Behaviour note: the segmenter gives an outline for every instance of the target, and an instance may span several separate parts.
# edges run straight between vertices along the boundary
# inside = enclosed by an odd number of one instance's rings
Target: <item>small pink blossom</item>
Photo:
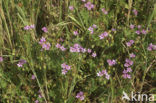
[[[94,7],[94,6],[91,2],[87,2],[86,4],[85,2],[85,7],[89,10],[93,9]]]
[[[46,33],[48,32],[48,29],[45,27],[43,27],[42,30],[43,31]]]
[[[69,10],[73,11],[74,9],[74,7],[73,6],[69,6]]]
[[[0,62],[3,62],[3,57],[0,56]]]

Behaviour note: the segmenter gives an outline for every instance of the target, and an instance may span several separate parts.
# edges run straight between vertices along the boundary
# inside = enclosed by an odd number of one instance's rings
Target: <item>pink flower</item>
[[[138,15],[138,11],[135,9],[133,9],[133,12],[136,17]]]
[[[85,7],[89,10],[93,9],[94,7],[94,6],[91,2],[87,2],[86,4],[85,2]]]
[[[76,37],[78,35],[78,31],[73,31],[73,33]]]
[[[147,31],[143,29],[141,32],[142,34],[146,35],[147,33]]]
[[[86,0],[83,0],[81,1],[86,2]]]
[[[48,32],[48,29],[45,27],[43,27],[42,30],[43,31],[46,33]]]
[[[131,40],[125,44],[129,47],[134,43],[134,40]]]
[[[131,58],[135,58],[136,55],[133,53],[131,53],[130,56]]]
[[[25,65],[26,61],[27,60],[22,59],[20,60],[19,61],[17,65],[18,67],[22,67],[24,63]]]
[[[96,57],[98,55],[95,53],[96,52],[92,53],[92,57]]]
[[[78,94],[77,92],[76,98],[82,100],[80,101],[84,100],[84,94],[81,90]]]
[[[104,14],[107,15],[108,13],[109,12],[104,9],[106,8],[103,8],[101,9]]]
[[[140,25],[137,26],[139,30],[141,27],[141,25]]]
[[[134,29],[135,25],[131,24],[130,27],[132,29]]]
[[[109,80],[110,79],[110,75],[108,74],[106,70],[102,70],[103,71],[99,71],[97,74],[97,76],[102,77],[104,74],[105,76],[105,78]]]
[[[60,48],[61,46],[58,42],[56,45],[56,48]]]
[[[62,74],[65,75],[71,68],[71,66],[67,65],[65,64],[67,63],[62,63],[64,64],[61,64],[62,69],[63,67],[62,71]]]
[[[138,30],[137,29],[136,34],[140,35],[138,34],[142,33]]]
[[[149,51],[156,50],[156,45],[155,45],[151,43],[150,43],[147,49]]]
[[[35,79],[35,75],[32,75],[31,79],[34,80]]]
[[[90,53],[93,51],[90,49],[88,49],[87,52]]]
[[[0,62],[3,62],[3,57],[0,56]]]
[[[116,62],[117,61],[113,60],[108,59],[107,62],[109,65],[110,66],[112,66],[116,64]]]
[[[69,8],[72,12],[74,9],[74,7],[73,6],[69,6]]]
[[[103,39],[109,35],[107,34],[109,33],[106,32],[102,33],[100,36],[99,34],[100,39]]]

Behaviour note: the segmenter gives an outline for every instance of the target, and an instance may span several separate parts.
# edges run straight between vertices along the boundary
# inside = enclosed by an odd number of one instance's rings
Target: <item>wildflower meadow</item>
[[[0,0],[0,103],[132,103],[156,103],[156,0]]]

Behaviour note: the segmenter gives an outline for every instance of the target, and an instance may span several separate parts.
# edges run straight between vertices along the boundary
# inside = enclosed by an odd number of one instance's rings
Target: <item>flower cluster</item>
[[[27,60],[22,59],[20,60],[19,61],[17,65],[18,67],[22,67],[24,63],[25,65],[26,61]]]
[[[127,62],[123,65],[126,67],[130,67],[129,66],[133,65],[133,61],[127,58],[126,58],[125,62]]]
[[[45,41],[47,40],[43,37],[42,37],[39,42],[39,43],[42,47],[42,49],[46,50],[50,50],[51,44],[48,42]]]
[[[87,4],[86,2],[84,6],[89,10],[90,10],[94,8],[94,6],[91,2],[87,2]]]
[[[106,15],[108,14],[108,10],[107,12],[104,7],[103,9],[102,7],[101,11]]]
[[[101,77],[101,76],[105,75],[105,78],[109,80],[110,79],[110,75],[108,74],[106,70],[101,70],[103,71],[99,71],[97,74],[97,76]]]
[[[131,40],[125,44],[129,47],[134,43],[134,40]]]
[[[43,27],[42,30],[43,32],[47,33],[48,31],[49,30],[45,27]]]
[[[132,72],[132,69],[130,68],[126,68],[128,69],[124,69],[123,74],[123,78],[125,78],[126,80],[126,78],[130,79],[131,77],[131,75],[127,73]]]
[[[130,58],[135,58],[136,55],[133,53],[131,53],[130,56]]]
[[[65,47],[58,43],[56,44],[56,48],[58,48],[62,51],[65,51],[67,49]]]
[[[97,27],[94,23],[93,25],[88,28],[88,29],[90,32],[90,34],[93,34],[94,32],[94,28],[98,28]]]
[[[67,72],[68,71],[72,68],[70,67],[72,66],[66,65],[66,63],[62,63],[64,64],[61,64],[61,66],[63,69],[62,68],[62,73],[64,76]]]
[[[32,75],[31,79],[34,80],[36,78],[35,75]]]
[[[105,32],[100,35],[99,36],[100,39],[103,39],[108,36],[108,32]]]
[[[110,66],[112,66],[116,64],[116,60],[112,60],[108,59],[107,62],[109,65]]]
[[[149,51],[156,50],[156,45],[155,45],[151,43],[150,43],[147,49]]]
[[[0,62],[4,61],[3,60],[3,57],[0,56]]]
[[[32,25],[28,25],[24,27],[24,30],[28,30],[36,28],[35,27],[35,25],[33,23]]]
[[[133,72],[131,71],[133,70],[129,67],[133,65],[133,61],[129,60],[131,59],[126,58],[125,62],[127,62],[123,65],[128,69],[124,69],[123,74],[123,78],[125,78],[126,80],[126,78],[130,79],[131,77],[131,75],[127,73]],[[131,52],[130,57],[134,57],[136,56],[132,53]]]
[[[80,101],[84,100],[84,94],[81,90],[78,94],[77,92],[76,98],[82,100]]]

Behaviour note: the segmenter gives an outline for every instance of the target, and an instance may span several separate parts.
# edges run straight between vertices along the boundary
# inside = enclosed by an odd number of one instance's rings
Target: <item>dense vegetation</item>
[[[156,0],[0,0],[0,102],[3,103],[78,103],[127,103],[126,100],[122,100],[123,90],[130,95],[131,91],[150,94],[156,94]]]

